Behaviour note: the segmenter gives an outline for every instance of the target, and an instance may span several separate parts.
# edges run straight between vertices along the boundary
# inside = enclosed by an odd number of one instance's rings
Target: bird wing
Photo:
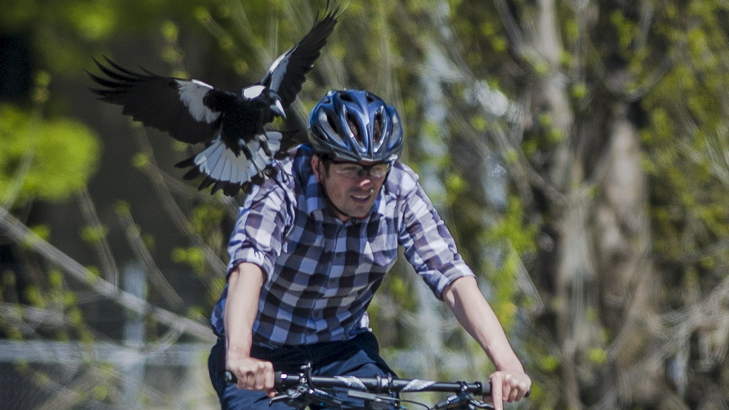
[[[220,136],[211,141],[204,150],[175,165],[180,168],[189,168],[184,179],[194,179],[202,175],[203,179],[198,188],[202,190],[212,185],[211,194],[220,189],[228,196],[234,196],[241,190],[248,192],[251,187],[262,183],[264,179],[276,172],[275,159],[281,155],[280,150],[283,137],[283,133],[276,131],[266,131],[261,134],[257,134],[253,139],[245,143],[247,155],[237,155],[227,147]]]
[[[291,104],[300,90],[305,79],[305,75],[313,66],[314,61],[319,57],[321,48],[325,45],[327,38],[333,30],[339,13],[338,7],[327,7],[324,17],[318,18],[311,29],[302,40],[274,61],[261,83],[278,93],[285,108]]]
[[[123,114],[128,115],[146,125],[169,133],[177,140],[188,143],[196,143],[210,141],[215,135],[221,113],[218,107],[222,106],[221,102],[234,98],[232,94],[217,90],[205,83],[197,80],[187,80],[157,75],[143,69],[143,73],[133,72],[106,58],[107,65],[93,59],[104,76],[100,76],[88,73],[91,78],[103,88],[91,89],[104,101],[123,106]]]

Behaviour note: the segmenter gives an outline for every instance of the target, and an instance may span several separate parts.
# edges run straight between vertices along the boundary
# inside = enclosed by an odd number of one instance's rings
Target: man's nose
[[[359,174],[357,182],[358,187],[363,188],[367,188],[371,187],[374,183],[372,178],[369,174],[368,172],[364,175]]]

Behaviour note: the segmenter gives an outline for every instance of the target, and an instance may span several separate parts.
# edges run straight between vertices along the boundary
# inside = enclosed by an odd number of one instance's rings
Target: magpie
[[[340,9],[336,6],[330,7],[328,2],[323,16],[319,15],[308,33],[295,45],[274,61],[261,81],[243,88],[237,92],[221,90],[199,80],[160,76],[141,67],[141,72],[132,71],[105,57],[105,63],[92,59],[104,76],[87,73],[101,88],[90,89],[103,101],[123,106],[123,113],[146,125],[168,133],[177,140],[191,144],[205,143],[205,149],[175,165],[187,169],[184,179],[204,177],[197,189],[203,190],[211,186],[211,195],[221,189],[227,196],[236,196],[241,189],[246,191],[275,173],[274,159],[284,154],[287,146],[293,145],[287,138],[291,133],[267,130],[263,127],[278,117],[286,118],[286,109],[294,100],[326,41],[336,24]]]

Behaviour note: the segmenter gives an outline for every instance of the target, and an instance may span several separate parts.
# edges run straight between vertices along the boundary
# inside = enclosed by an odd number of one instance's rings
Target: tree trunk
[[[593,232],[599,285],[602,322],[610,335],[611,343],[608,353],[618,379],[604,384],[623,387],[620,397],[631,398],[631,401],[644,401],[657,393],[660,376],[655,365],[641,360],[647,354],[646,349],[656,341],[657,316],[656,277],[651,259],[651,239],[646,176],[641,167],[641,152],[637,130],[628,119],[626,104],[618,104],[613,113],[607,149],[599,164],[602,172],[598,186],[601,197],[596,203]],[[625,369],[633,369],[631,380],[623,379]],[[636,363],[641,363],[642,368],[636,368]],[[651,383],[639,382],[652,379]]]

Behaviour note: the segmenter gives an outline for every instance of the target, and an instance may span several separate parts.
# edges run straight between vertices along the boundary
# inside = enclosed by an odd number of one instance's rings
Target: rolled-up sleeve
[[[400,228],[399,235],[399,240],[408,261],[431,289],[437,298],[442,299],[443,291],[456,279],[467,276],[474,276],[472,270],[467,266],[458,252],[453,238],[444,223],[420,185],[416,184],[415,188],[405,199],[403,206],[403,223]]]
[[[281,253],[287,229],[286,227],[290,225],[291,215],[287,212],[291,207],[286,205],[288,200],[281,189],[270,188],[272,189],[261,190],[250,196],[239,210],[239,214],[228,244],[229,263],[227,269],[228,276],[240,263],[246,262],[258,265],[266,275],[266,281],[272,280],[276,259]]]

